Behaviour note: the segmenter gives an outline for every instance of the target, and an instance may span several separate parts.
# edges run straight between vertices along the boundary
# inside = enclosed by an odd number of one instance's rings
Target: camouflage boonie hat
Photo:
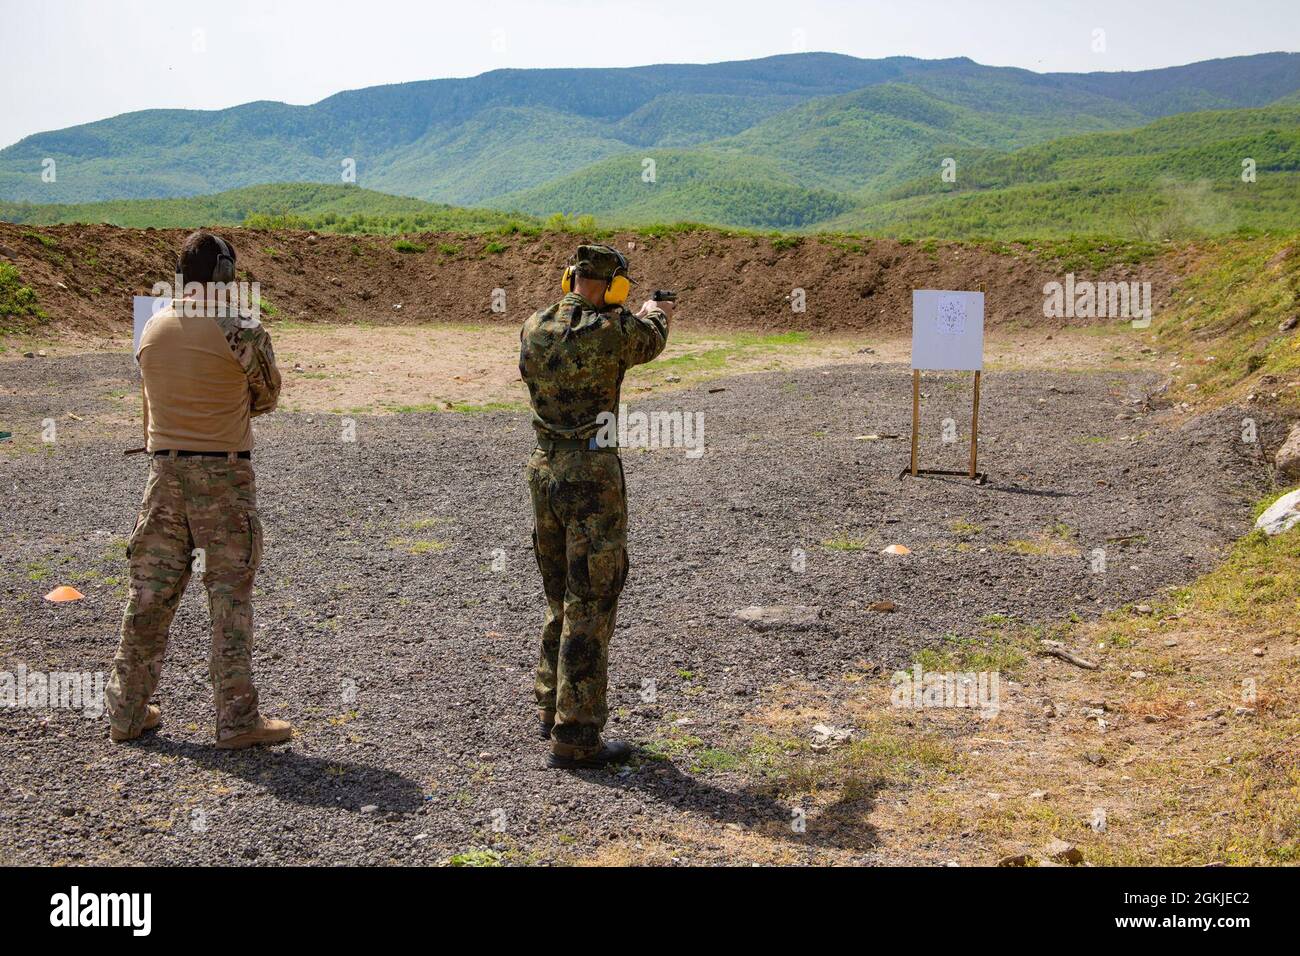
[[[610,280],[618,271],[626,275],[628,271],[627,259],[609,245],[580,245],[574,257],[574,266],[577,273],[585,278]]]

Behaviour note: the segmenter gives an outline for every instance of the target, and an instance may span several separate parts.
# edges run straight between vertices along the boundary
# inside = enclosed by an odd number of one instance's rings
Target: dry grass
[[[783,820],[748,829],[693,819],[677,829],[616,840],[580,862],[607,864],[697,862],[837,864],[859,862],[990,864],[1005,856],[1035,851],[1055,837],[1076,844],[1089,864],[1108,865],[1288,864],[1300,859],[1300,528],[1274,540],[1255,533],[1238,542],[1222,567],[1158,604],[1150,615],[1123,611],[1097,623],[1061,625],[1049,635],[1102,666],[1093,672],[1033,652],[1027,638],[991,631],[987,647],[1025,651],[1013,681],[1003,678],[1000,712],[986,720],[972,710],[891,707],[889,678],[861,664],[836,687],[797,683],[771,689],[762,708],[748,714],[729,786],[769,794],[775,804],[804,809],[807,832],[793,838]],[[853,742],[824,751],[810,746],[810,727],[818,723],[854,729]],[[964,665],[973,649],[962,645],[938,649],[926,666]],[[1089,825],[1104,815],[1104,830]]]

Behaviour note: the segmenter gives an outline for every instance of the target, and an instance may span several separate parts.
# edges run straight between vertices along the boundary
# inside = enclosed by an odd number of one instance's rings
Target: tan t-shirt
[[[249,379],[217,320],[207,315],[183,315],[183,304],[176,303],[154,315],[145,328],[137,355],[143,379],[147,450],[151,453],[163,450],[209,451],[250,451],[253,446],[250,409],[251,399]]]

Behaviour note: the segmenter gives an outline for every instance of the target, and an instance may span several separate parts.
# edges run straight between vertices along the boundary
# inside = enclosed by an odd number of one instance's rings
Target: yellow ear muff
[[[571,292],[573,288],[573,284],[574,266],[567,266],[563,272],[561,284],[563,292],[567,294]]]
[[[609,305],[621,305],[626,299],[630,292],[630,280],[624,275],[615,275],[610,281],[605,294],[605,302]]]

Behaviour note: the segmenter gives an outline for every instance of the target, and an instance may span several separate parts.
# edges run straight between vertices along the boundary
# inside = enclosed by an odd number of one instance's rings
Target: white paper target
[[[171,300],[167,297],[133,296],[133,355],[138,356],[141,339],[145,326],[152,317],[159,311],[170,304]]]
[[[984,294],[979,292],[929,290],[913,290],[913,323],[912,368],[919,370],[982,370]]]

